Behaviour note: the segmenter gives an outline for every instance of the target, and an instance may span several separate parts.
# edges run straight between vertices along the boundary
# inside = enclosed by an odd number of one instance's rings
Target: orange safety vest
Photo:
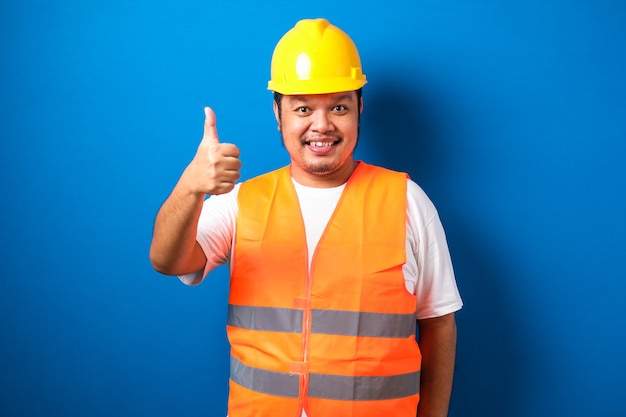
[[[309,273],[305,231],[297,197],[288,166],[242,183],[238,196],[238,214],[232,265],[227,332],[231,347],[231,367],[229,409],[229,417],[260,416],[299,417],[304,408],[309,417],[341,416],[346,417],[415,416],[418,402],[421,355],[415,337],[415,319],[416,297],[406,290],[402,269],[406,259],[406,175],[361,162],[348,181],[337,206],[315,250]]]

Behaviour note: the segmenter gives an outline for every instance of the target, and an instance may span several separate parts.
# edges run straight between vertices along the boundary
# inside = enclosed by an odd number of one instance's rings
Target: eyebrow
[[[306,103],[309,101],[306,96],[302,95],[304,96],[288,96],[289,98],[290,103]],[[350,93],[346,93],[339,96],[333,101],[337,102],[351,99],[352,95]]]

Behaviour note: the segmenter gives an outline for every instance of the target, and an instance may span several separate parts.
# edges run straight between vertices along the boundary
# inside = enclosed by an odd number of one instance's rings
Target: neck
[[[352,159],[341,166],[341,167],[334,171],[326,173],[317,173],[309,172],[298,166],[292,163],[290,168],[291,174],[295,181],[302,185],[317,188],[330,188],[339,186],[347,182],[359,163]]]

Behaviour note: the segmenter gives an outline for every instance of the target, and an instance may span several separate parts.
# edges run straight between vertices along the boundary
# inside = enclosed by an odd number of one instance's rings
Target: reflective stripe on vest
[[[312,310],[312,333],[341,335],[348,336],[384,337],[393,338],[406,338],[415,334],[415,314],[397,314],[324,310]],[[228,305],[228,325],[251,330],[272,331],[294,333],[302,333],[303,310],[281,308]]]
[[[411,396],[419,393],[420,371],[410,373],[390,376],[346,376],[310,373],[309,397],[336,400],[354,400],[359,401],[392,399],[394,398]],[[291,398],[299,398],[299,375],[266,370],[246,366],[242,362],[231,356],[230,371],[232,380],[238,384],[253,391]]]

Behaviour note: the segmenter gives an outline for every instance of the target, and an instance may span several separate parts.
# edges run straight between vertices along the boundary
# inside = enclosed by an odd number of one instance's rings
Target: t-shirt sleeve
[[[436,209],[431,201],[417,184],[409,179],[408,184],[408,231],[412,236],[411,248],[417,262],[417,277],[415,289],[416,299],[416,319],[423,319],[439,317],[459,310],[463,304],[457,286],[451,258],[444,229]]]
[[[196,239],[203,251],[207,259],[207,262],[204,269],[178,277],[182,282],[188,285],[195,285],[200,283],[207,275],[211,271],[229,261],[231,253],[237,214],[237,195],[240,185],[238,183],[231,192],[225,194],[208,197],[204,202],[199,219]]]

